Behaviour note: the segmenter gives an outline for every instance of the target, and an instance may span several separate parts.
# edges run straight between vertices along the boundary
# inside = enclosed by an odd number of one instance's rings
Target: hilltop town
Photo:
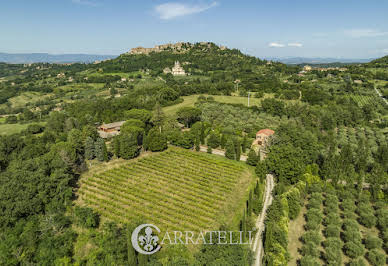
[[[210,42],[200,42],[196,44],[191,43],[187,42],[178,42],[174,44],[172,43],[157,45],[153,48],[145,48],[140,46],[135,48],[133,48],[127,53],[130,54],[149,54],[152,52],[158,53],[159,52],[166,51],[170,51],[174,53],[183,53],[194,47],[196,45],[206,46],[209,48],[214,44]],[[219,46],[220,50],[224,50],[227,48],[224,46]]]

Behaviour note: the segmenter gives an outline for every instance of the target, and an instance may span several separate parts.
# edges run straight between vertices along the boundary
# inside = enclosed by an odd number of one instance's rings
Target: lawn
[[[164,111],[166,115],[170,116],[175,114],[179,109],[183,107],[194,106],[195,101],[196,102],[199,95],[193,95],[189,96],[183,96],[184,101],[181,103],[163,108],[163,112]],[[215,101],[223,103],[242,104],[246,106],[248,105],[248,102],[247,97],[233,96],[215,95],[211,95],[214,99]],[[272,97],[271,95],[266,95],[262,98],[255,98],[251,97],[250,100],[250,104],[251,106],[255,105],[259,105],[260,107],[261,101],[262,99]],[[209,95],[204,95],[207,96],[211,96]]]
[[[27,129],[28,126],[36,123],[28,123],[26,124],[0,124],[0,135],[7,135],[19,133],[24,130]]]
[[[160,153],[155,153],[128,161],[121,160],[104,171],[91,171],[81,176],[78,204],[90,206],[100,213],[104,219],[112,220],[121,223],[130,222],[140,218],[145,222],[154,224],[163,230],[190,230],[198,232],[209,229],[217,229],[222,223],[236,229],[241,216],[243,207],[248,196],[248,192],[255,180],[252,170],[244,163],[228,160],[222,157],[172,147],[168,150]]]

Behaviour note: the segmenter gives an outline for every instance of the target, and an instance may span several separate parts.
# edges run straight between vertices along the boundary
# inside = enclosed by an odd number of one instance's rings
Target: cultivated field
[[[303,211],[296,220],[299,224],[304,217],[303,227],[294,223],[290,223],[289,231],[290,239],[289,248],[292,258],[289,265],[348,265],[348,263],[359,263],[354,265],[385,265],[386,257],[385,250],[387,246],[385,233],[386,229],[388,210],[384,202],[375,203],[371,202],[369,193],[363,193],[358,198],[353,194],[346,190],[342,191],[331,189],[321,192],[319,187],[315,192],[310,192],[308,201],[305,207],[308,211]]]
[[[79,190],[79,203],[88,205],[95,209],[105,218],[118,222],[129,222],[140,218],[145,222],[153,223],[162,229],[188,230],[197,231],[208,229],[216,229],[221,223],[230,226],[236,226],[242,214],[238,211],[242,209],[248,196],[248,191],[254,180],[254,174],[245,164],[228,160],[222,157],[175,148],[171,148],[164,152],[143,157],[135,160],[124,162],[118,166],[106,171],[94,174],[87,174],[81,178],[81,186]]]

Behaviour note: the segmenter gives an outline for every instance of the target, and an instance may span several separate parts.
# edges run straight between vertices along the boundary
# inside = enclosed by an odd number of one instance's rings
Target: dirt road
[[[261,262],[263,253],[263,233],[265,230],[265,226],[264,222],[266,215],[267,210],[268,208],[272,203],[273,198],[272,195],[272,191],[274,187],[274,179],[273,175],[269,174],[267,174],[266,179],[266,185],[264,201],[263,208],[261,213],[257,219],[256,222],[257,233],[251,247],[254,253],[254,261],[253,265],[256,266],[261,266]]]
[[[380,96],[382,100],[383,98],[383,102],[384,101],[386,105],[388,105],[388,101],[384,98],[380,91],[375,87],[376,88],[374,88],[376,92],[379,96],[379,98]]]

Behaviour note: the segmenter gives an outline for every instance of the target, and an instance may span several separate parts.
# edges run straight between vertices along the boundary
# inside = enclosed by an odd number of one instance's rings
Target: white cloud
[[[351,29],[349,30],[345,30],[344,33],[348,36],[352,37],[353,38],[374,37],[377,37],[384,36],[388,35],[388,32],[386,32],[374,29]]]
[[[206,5],[192,5],[184,3],[180,3],[170,2],[163,4],[157,5],[154,9],[161,19],[167,20],[172,19],[183,16],[202,12],[207,10],[218,5],[217,4],[216,2]]]
[[[95,7],[100,6],[100,3],[87,0],[72,0],[73,3],[81,5],[90,6]]]
[[[388,54],[388,47],[387,49],[383,49],[382,51],[384,54]]]
[[[301,47],[304,45],[301,43],[288,43],[287,45],[290,47]]]
[[[274,42],[272,42],[268,44],[269,47],[274,48],[280,48],[285,47],[285,45],[280,43]]]

